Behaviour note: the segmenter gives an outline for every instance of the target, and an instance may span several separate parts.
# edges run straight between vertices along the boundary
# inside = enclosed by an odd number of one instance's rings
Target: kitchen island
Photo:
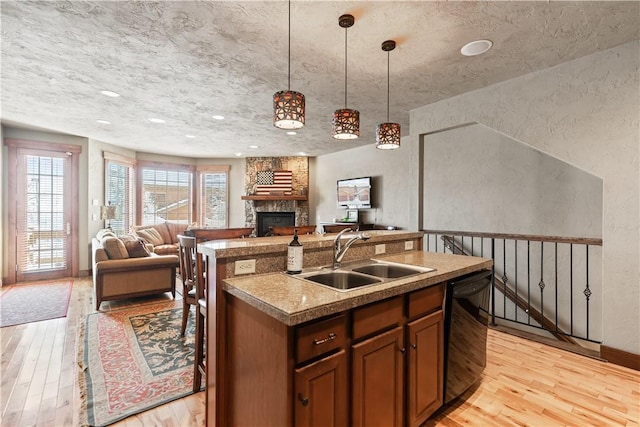
[[[390,425],[419,425],[442,404],[443,326],[442,307],[445,281],[491,267],[491,260],[426,252],[420,251],[422,233],[399,231],[375,231],[367,242],[356,242],[347,255],[345,263],[372,258],[409,265],[432,268],[436,270],[343,292],[284,274],[287,238],[275,237],[201,243],[197,249],[206,257],[208,276],[207,355],[207,425],[230,426],[238,425],[283,426],[324,425],[368,425],[374,420]],[[300,236],[305,249],[305,266],[312,269],[331,264],[334,235]],[[245,262],[248,258],[255,259],[256,274],[238,276],[237,261]],[[385,255],[374,254],[384,245]]]

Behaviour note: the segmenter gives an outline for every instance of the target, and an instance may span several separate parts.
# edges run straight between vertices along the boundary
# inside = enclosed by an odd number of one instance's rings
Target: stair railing
[[[423,248],[427,251],[476,256],[494,259],[494,280],[492,284],[490,316],[495,326],[496,319],[543,330],[562,342],[576,344],[575,338],[600,344],[602,333],[601,317],[602,307],[601,253],[602,239],[584,238],[439,230],[421,230],[425,232]]]

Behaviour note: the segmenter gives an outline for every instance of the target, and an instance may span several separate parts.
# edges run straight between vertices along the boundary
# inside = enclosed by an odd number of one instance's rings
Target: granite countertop
[[[216,258],[239,257],[286,251],[286,246],[291,240],[293,236],[273,236],[269,237],[246,238],[210,241],[198,244],[198,251],[208,256],[212,256]],[[371,236],[368,242],[382,243],[386,241],[392,241],[400,239],[411,239],[422,238],[423,232],[414,232],[399,230],[392,231],[384,230],[363,231]],[[328,248],[332,247],[336,234],[311,234],[309,235],[300,235],[299,240],[306,249]]]
[[[291,326],[350,309],[366,304],[434,285],[472,272],[491,268],[492,260],[483,258],[419,251],[411,251],[400,254],[375,257],[376,259],[417,266],[435,268],[435,271],[419,274],[404,278],[371,285],[343,292],[297,278],[283,272],[237,277],[224,280],[224,290],[283,323]]]

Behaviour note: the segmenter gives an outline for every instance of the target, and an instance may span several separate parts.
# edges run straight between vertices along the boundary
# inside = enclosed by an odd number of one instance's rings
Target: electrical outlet
[[[375,245],[375,253],[376,255],[383,254],[387,251],[386,250],[385,244],[379,244]]]
[[[252,259],[248,260],[240,260],[235,262],[235,275],[239,275],[246,274],[255,273],[255,269],[256,261],[255,259]]]
[[[405,250],[413,250],[414,244],[413,246],[413,241],[405,241]]]

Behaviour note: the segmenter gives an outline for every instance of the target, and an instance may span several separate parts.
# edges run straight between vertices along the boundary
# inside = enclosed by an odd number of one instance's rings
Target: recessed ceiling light
[[[100,92],[102,94],[109,97],[118,97],[121,95],[117,93],[112,91],[106,90],[104,90]]]
[[[250,146],[249,147],[249,148],[254,149],[256,149],[260,147],[256,145],[252,145]]]
[[[212,118],[216,120],[224,120],[224,116],[220,115],[213,115]]]
[[[305,152],[299,152],[298,155],[303,156],[307,156],[307,153]]]
[[[187,138],[196,138],[196,137],[195,135],[187,134],[184,136]]]
[[[462,47],[460,51],[462,55],[467,56],[474,56],[482,54],[488,51],[492,46],[494,42],[484,39],[486,40],[478,40],[468,43]]]
[[[147,119],[150,120],[148,121],[155,123],[165,123],[165,120],[158,118],[151,117]]]
[[[237,152],[233,154],[238,157],[242,155],[242,153],[241,152]]]
[[[294,131],[289,131],[285,133],[288,135],[295,135],[298,133]]]
[[[95,121],[99,122],[97,123],[104,124],[111,124],[111,122],[106,120],[99,119]]]

